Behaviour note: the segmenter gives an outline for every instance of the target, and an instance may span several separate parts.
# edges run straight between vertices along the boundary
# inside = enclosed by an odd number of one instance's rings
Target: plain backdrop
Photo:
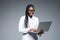
[[[51,21],[52,21],[52,25],[50,27],[49,31],[41,36],[40,38],[38,35],[39,40],[60,40],[60,1],[58,0],[0,0],[0,40],[21,40],[22,35],[23,34],[19,32],[18,29],[19,20],[21,16],[25,15],[25,9],[28,4],[33,4],[35,7],[35,14],[34,15],[38,17],[40,22]]]

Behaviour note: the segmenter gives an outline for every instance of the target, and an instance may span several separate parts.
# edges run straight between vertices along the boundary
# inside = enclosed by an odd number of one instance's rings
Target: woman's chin
[[[32,18],[32,16],[29,17]]]

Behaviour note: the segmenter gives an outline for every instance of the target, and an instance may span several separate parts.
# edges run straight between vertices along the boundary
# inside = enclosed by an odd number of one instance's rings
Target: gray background
[[[48,32],[44,34],[40,37],[38,35],[39,39],[40,40],[60,40],[60,11],[59,13],[60,9],[59,6],[60,8],[60,2],[59,4],[60,1],[58,0],[0,0],[0,40],[21,40],[22,32],[21,34],[18,30],[18,25],[20,17],[24,15],[26,6],[29,4],[33,4],[35,6],[35,10],[36,10],[34,15],[38,17],[40,22],[51,21],[52,21],[52,24]]]

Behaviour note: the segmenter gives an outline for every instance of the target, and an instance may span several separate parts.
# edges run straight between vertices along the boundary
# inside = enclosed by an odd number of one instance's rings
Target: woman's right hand
[[[36,32],[36,29],[34,28],[30,28],[29,32]]]

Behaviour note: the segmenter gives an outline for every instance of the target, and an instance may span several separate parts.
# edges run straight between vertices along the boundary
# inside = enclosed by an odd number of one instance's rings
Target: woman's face
[[[32,7],[31,6],[28,10],[30,18],[31,16],[32,18],[32,16],[34,13],[35,9]]]

